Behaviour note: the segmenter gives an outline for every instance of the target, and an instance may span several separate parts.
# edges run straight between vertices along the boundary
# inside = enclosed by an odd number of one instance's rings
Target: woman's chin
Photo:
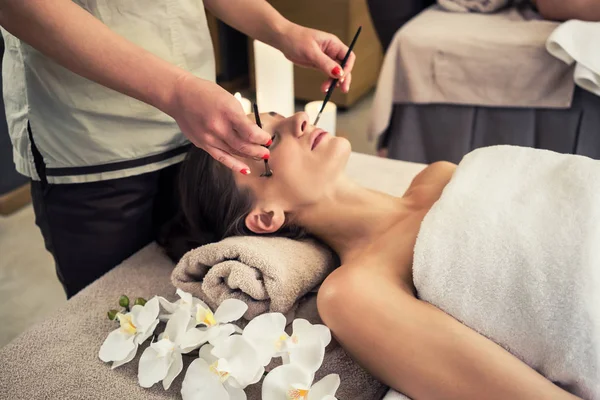
[[[347,161],[352,151],[352,149],[351,144],[349,140],[343,137],[334,137],[333,141],[335,145],[335,149],[336,153],[339,157],[342,157]]]
[[[341,137],[332,137],[328,144],[329,148],[326,156],[329,163],[335,164],[334,169],[342,171],[345,169],[347,163],[352,150],[351,148],[351,144],[348,139]]]

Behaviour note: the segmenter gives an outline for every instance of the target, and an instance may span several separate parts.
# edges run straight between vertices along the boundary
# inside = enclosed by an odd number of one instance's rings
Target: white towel
[[[546,43],[546,48],[548,52],[568,65],[576,63],[574,75],[574,80],[577,85],[599,96],[600,96],[600,53],[599,49],[600,37],[600,22],[588,22],[577,20],[569,20],[557,27],[549,37]]]
[[[600,399],[600,162],[582,156],[562,155],[548,151],[508,146],[495,146],[474,151],[463,159],[439,200],[425,217],[415,246],[413,272],[414,282],[420,298],[434,305],[500,345],[559,386],[585,399]]]

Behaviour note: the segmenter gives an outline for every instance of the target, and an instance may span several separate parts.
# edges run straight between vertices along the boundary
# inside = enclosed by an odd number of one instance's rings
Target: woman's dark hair
[[[193,249],[209,243],[216,242],[230,236],[257,235],[246,227],[245,218],[254,207],[255,199],[251,190],[237,187],[232,171],[213,158],[202,149],[192,146],[188,152],[180,168],[178,183],[178,190],[180,205],[180,210],[177,216],[165,226],[158,241],[165,249],[168,255],[173,261],[178,262],[184,254]],[[287,224],[271,236],[282,236],[297,239],[307,236],[305,231],[297,225]]]

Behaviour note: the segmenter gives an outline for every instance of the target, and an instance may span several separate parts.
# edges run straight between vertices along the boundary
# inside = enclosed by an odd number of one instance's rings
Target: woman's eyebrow
[[[282,118],[284,117],[276,112],[272,111],[268,113],[270,116],[275,117],[275,116],[282,117]]]

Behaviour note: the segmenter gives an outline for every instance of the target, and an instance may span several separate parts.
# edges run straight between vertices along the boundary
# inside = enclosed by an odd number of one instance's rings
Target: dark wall
[[[398,29],[416,15],[426,8],[435,3],[435,0],[404,0],[400,1],[394,0],[367,0],[368,5],[372,20],[380,41],[385,52]]]
[[[26,183],[28,179],[17,173],[14,166],[12,154],[12,146],[10,141],[4,109],[4,104],[2,96],[0,96],[0,195],[4,194]],[[0,36],[0,62],[4,51],[4,44]],[[2,86],[2,78],[0,74],[0,89]]]

